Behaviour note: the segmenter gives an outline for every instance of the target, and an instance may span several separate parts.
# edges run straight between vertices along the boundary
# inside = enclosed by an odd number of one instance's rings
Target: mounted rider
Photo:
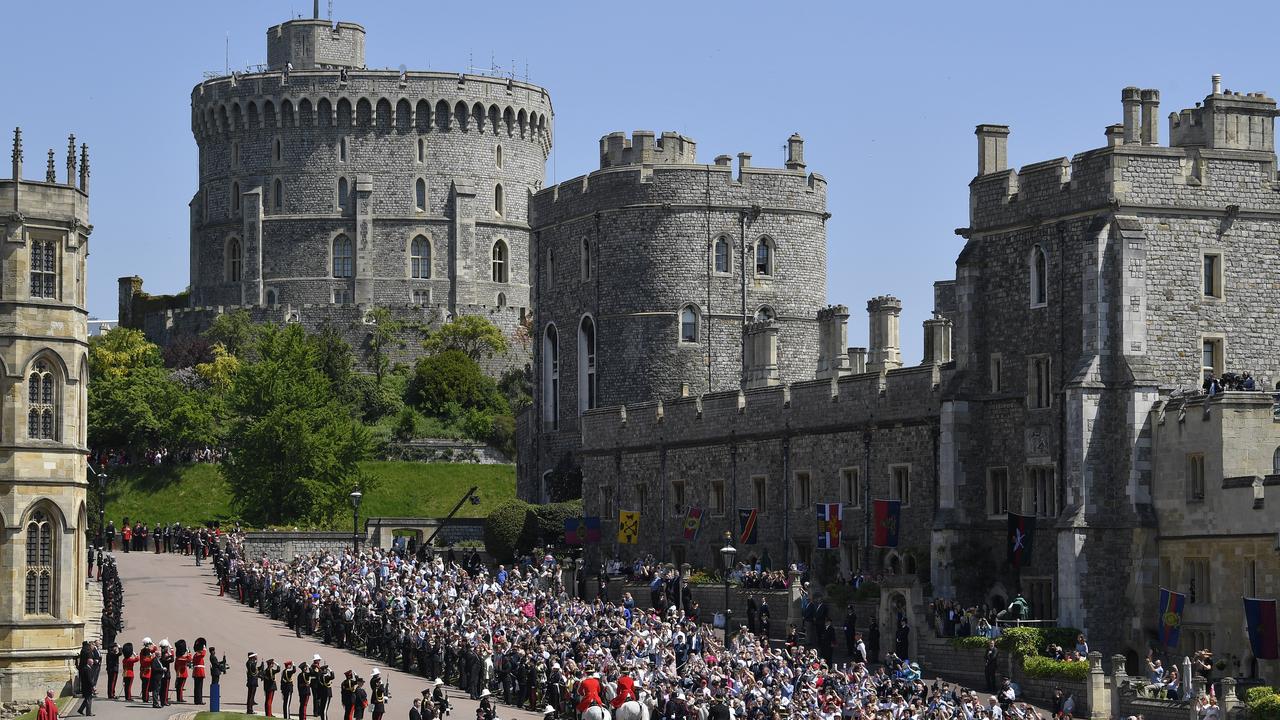
[[[635,690],[636,682],[625,669],[621,673],[616,682],[616,693],[611,702],[612,709],[616,710],[629,701],[638,700],[637,694]]]
[[[580,714],[597,705],[605,709],[606,705],[602,698],[602,684],[599,673],[588,669],[584,678],[578,683],[577,692],[580,700],[575,710]]]

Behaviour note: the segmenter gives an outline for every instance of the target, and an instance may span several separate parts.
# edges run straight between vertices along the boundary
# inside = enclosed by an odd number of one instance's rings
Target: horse
[[[644,691],[637,690],[638,699],[625,702],[615,710],[615,720],[650,720],[650,707],[647,701],[648,699]]]

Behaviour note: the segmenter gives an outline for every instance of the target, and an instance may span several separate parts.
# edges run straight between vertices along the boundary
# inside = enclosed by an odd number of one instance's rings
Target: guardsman
[[[616,710],[627,702],[638,699],[635,692],[635,681],[624,671],[617,680],[617,687],[615,696],[611,703],[613,709]]]
[[[272,707],[274,696],[278,687],[278,679],[280,668],[276,664],[273,658],[269,658],[266,664],[261,667],[261,677],[265,701],[264,706],[266,717],[274,717],[272,713]]]
[[[353,716],[354,700],[354,694],[356,687],[356,679],[353,670],[348,670],[344,672],[344,679],[340,686],[340,699],[343,709],[343,720],[352,720]]]
[[[300,720],[306,720],[307,716],[307,709],[308,701],[311,696],[311,680],[308,664],[304,661],[298,662],[298,670],[296,684],[298,695],[298,714]]]
[[[378,669],[374,668],[371,674],[370,683],[370,689],[371,701],[373,705],[372,716],[372,720],[382,720],[385,710],[385,705],[390,696],[387,691],[387,686],[382,678]]]
[[[246,714],[252,715],[254,706],[256,701],[256,695],[260,680],[260,669],[256,653],[249,651],[245,666],[246,672]]]
[[[123,666],[124,686],[125,700],[131,703],[133,699],[132,692],[135,675],[136,667],[139,661],[138,656],[134,654],[132,643],[127,643],[123,646],[121,662]]]
[[[601,692],[602,688],[599,672],[592,672],[588,669],[586,676],[578,685],[578,693],[580,700],[576,708],[579,715],[594,706],[605,707]]]
[[[141,677],[141,702],[148,702],[151,691],[151,667],[152,657],[155,651],[151,639],[148,637],[143,639],[143,645],[139,653],[139,666]]]
[[[174,661],[175,673],[175,684],[176,700],[179,704],[185,702],[184,690],[189,674],[189,669],[193,660],[193,654],[189,651],[185,639],[179,639],[175,646],[175,657]]]
[[[291,660],[285,660],[283,666],[280,676],[280,685],[279,689],[281,697],[281,703],[282,715],[287,720],[291,717],[290,710],[290,702],[293,692],[295,678],[297,671]]]
[[[203,689],[207,671],[206,661],[207,653],[207,641],[202,637],[198,637],[194,643],[191,664],[194,685],[195,701],[196,705],[204,705]]]
[[[368,694],[364,687],[366,681],[358,675],[355,680],[355,688],[352,694],[352,720],[363,720],[365,709],[369,702]]]

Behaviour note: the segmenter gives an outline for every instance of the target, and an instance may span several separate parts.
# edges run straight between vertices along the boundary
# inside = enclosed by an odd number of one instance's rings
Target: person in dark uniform
[[[708,710],[707,715],[707,720],[729,720],[733,716],[723,694],[718,692]]]
[[[106,530],[106,543],[108,552],[114,552],[114,546],[116,534],[116,530],[114,525],[114,521],[109,521]]]
[[[356,678],[353,670],[348,670],[344,672],[344,679],[340,686],[340,700],[343,710],[342,720],[350,720],[353,716],[353,700],[356,687]]]
[[[856,618],[857,620],[856,612],[851,602],[846,609],[846,616],[843,628],[847,647],[847,651],[850,657],[854,656],[855,652]]]
[[[256,703],[256,695],[260,680],[260,667],[258,662],[256,653],[249,651],[245,666],[246,674],[246,714],[252,715],[254,707]]]
[[[758,630],[758,605],[755,596],[749,596],[746,603],[747,624],[749,632],[756,634]]]
[[[767,599],[762,597],[760,607],[760,635],[764,638],[768,638],[770,634],[770,612]]]
[[[335,678],[334,672],[316,655],[313,660],[313,667],[317,668],[313,676],[312,694],[315,711],[315,716],[321,720],[327,720],[327,712],[332,696],[332,683]]]
[[[228,672],[228,666],[225,656],[220,659],[216,656],[216,648],[208,647],[209,665],[209,669],[211,682],[210,689],[211,710],[215,711],[219,709],[220,695],[220,677]]]
[[[386,710],[386,702],[390,697],[387,691],[387,686],[381,677],[379,671],[375,668],[371,675],[370,684],[371,696],[370,698],[373,706],[372,713],[372,720],[382,720]]]
[[[95,690],[97,673],[95,668],[100,660],[100,654],[91,642],[84,641],[76,662],[77,675],[82,699],[79,707],[76,712],[88,716],[93,715],[92,708],[92,701]]]
[[[166,650],[163,644],[154,651],[151,660],[151,680],[150,695],[153,709],[163,707],[163,694],[165,690],[165,669],[164,658]]]
[[[112,642],[109,647],[107,652],[106,663],[108,682],[107,695],[108,699],[116,699],[116,685],[119,674],[121,659],[122,655],[120,647],[117,642]]]
[[[279,690],[281,697],[281,708],[283,717],[287,720],[291,719],[290,706],[290,702],[293,694],[295,678],[297,671],[291,660],[285,660],[280,676],[280,681]]]
[[[264,709],[267,717],[273,717],[272,708],[274,697],[278,687],[278,680],[280,669],[276,664],[273,658],[269,658],[265,665],[260,666],[262,686],[264,697]]]
[[[835,629],[831,620],[827,617],[820,632],[819,641],[819,651],[821,656],[829,666],[833,663],[834,648],[836,644],[836,636]]]
[[[880,651],[880,631],[879,626],[874,617],[869,625],[868,632],[866,638],[866,644],[868,652],[868,663],[874,663],[881,662]]]
[[[989,643],[984,655],[984,676],[987,692],[992,693],[996,691],[996,682],[998,655],[995,640],[989,641]]]
[[[362,677],[356,676],[351,701],[351,714],[348,716],[353,720],[363,720],[365,709],[368,704],[368,694],[364,687],[365,681]]]
[[[311,696],[311,679],[308,664],[304,661],[299,661],[297,668],[296,685],[298,696],[298,716],[300,720],[306,720],[308,701]]]
[[[436,708],[436,713],[437,717],[442,718],[450,711],[450,705],[446,691],[442,679],[438,677],[433,682],[432,699],[432,703]]]
[[[906,619],[903,618],[899,620],[899,625],[895,635],[895,651],[899,658],[909,658],[909,635],[910,629]]]

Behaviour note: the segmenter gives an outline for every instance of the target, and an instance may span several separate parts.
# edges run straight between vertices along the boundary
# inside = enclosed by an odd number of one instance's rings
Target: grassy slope
[[[506,500],[515,496],[515,466],[436,463],[388,462],[372,461],[361,464],[364,471],[379,478],[379,485],[363,499],[361,516],[444,516],[472,485],[480,486],[481,505],[466,504],[458,513],[458,517],[481,517]],[[229,490],[215,465],[198,464],[186,466],[167,466],[143,468],[111,468],[107,495],[107,517],[119,525],[122,517],[144,519],[149,522],[196,524],[211,520],[234,520]],[[335,522],[338,529],[348,529],[349,516]]]

